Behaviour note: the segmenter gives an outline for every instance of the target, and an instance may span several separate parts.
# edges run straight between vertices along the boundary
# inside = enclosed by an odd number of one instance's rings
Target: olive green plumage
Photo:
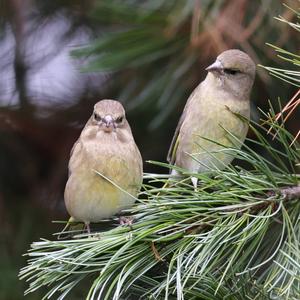
[[[183,112],[175,132],[168,156],[168,161],[172,164],[196,173],[206,172],[209,169],[216,167],[222,169],[232,161],[234,157],[230,154],[220,151],[226,146],[240,147],[245,139],[248,129],[248,124],[237,115],[250,119],[250,94],[253,84],[255,76],[255,65],[251,58],[245,53],[239,50],[232,49],[225,51],[219,55],[214,63],[206,69],[208,73],[204,81],[199,84],[189,98]],[[237,137],[240,143],[234,142],[226,131],[228,131]],[[196,186],[197,182],[194,178],[192,183]],[[174,170],[172,174],[178,174]]]
[[[102,219],[111,217],[123,209],[132,206],[139,191],[142,183],[142,159],[139,150],[136,145],[129,125],[126,119],[124,108],[119,102],[112,100],[102,100],[95,105],[93,113],[81,133],[79,138],[72,148],[69,164],[69,177],[65,189],[65,202],[67,210],[72,217],[72,220],[82,221],[87,225],[91,222],[96,222]]]

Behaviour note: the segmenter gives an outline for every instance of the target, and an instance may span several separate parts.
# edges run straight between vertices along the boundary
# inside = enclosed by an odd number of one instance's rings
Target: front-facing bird
[[[129,125],[125,116],[125,111],[122,105],[118,101],[110,100],[103,100],[95,104],[93,113],[81,133],[79,138],[72,148],[69,164],[69,177],[65,189],[64,197],[67,210],[74,220],[85,222],[89,231],[89,222],[96,222],[112,216],[121,210],[132,206],[139,191],[142,183],[142,159],[139,150],[136,145]]]
[[[245,53],[239,50],[233,49],[225,51],[219,55],[214,63],[207,68],[208,74],[204,81],[200,83],[191,95],[188,100],[175,132],[169,152],[168,157],[169,162],[194,173],[200,173],[207,172],[213,168],[224,169],[234,158],[233,154],[224,151],[224,147],[232,147],[239,148],[244,141],[248,130],[248,124],[240,116],[250,119],[250,94],[255,76],[255,65],[251,58]],[[197,186],[197,182],[196,178],[191,178],[195,187]],[[173,169],[172,174],[176,173]]]

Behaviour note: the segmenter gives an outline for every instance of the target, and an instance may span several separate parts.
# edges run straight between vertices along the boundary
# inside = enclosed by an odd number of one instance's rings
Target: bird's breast
[[[238,137],[244,136],[248,126],[246,122],[241,119],[238,115],[249,118],[250,112],[249,101],[239,101],[235,99],[220,99],[220,101],[209,101],[209,99],[205,99],[205,101],[201,101],[198,106],[191,112],[192,116],[191,121],[192,124],[188,124],[189,120],[184,124],[183,131],[188,131],[188,127],[191,134],[218,141],[222,138],[227,135],[226,131],[230,132]]]
[[[246,136],[248,128],[248,123],[244,121],[236,113],[249,119],[250,112],[249,101],[240,101],[228,98],[224,99],[217,99],[208,93],[204,99],[204,97],[196,104],[192,108],[189,113],[189,118],[186,118],[182,126],[179,137],[180,141],[178,149],[177,160],[178,165],[196,172],[207,169],[198,165],[199,161],[206,165],[211,165],[211,162],[221,161],[227,164],[232,160],[232,156],[228,155],[223,151],[224,147],[240,147]],[[235,136],[237,139],[233,138],[231,134]],[[197,158],[198,163],[193,157]],[[217,156],[217,159],[212,158]]]
[[[91,141],[87,143],[84,143],[82,151],[83,163],[79,168],[84,169],[88,172],[92,171],[96,171],[104,177],[111,179],[119,185],[125,188],[128,181],[135,181],[138,176],[137,172],[134,170],[140,169],[136,147],[134,143],[121,143],[114,140],[112,143],[108,142],[99,142]]]
[[[65,191],[65,201],[68,212],[76,219],[84,221],[90,221],[94,222],[111,216],[121,210],[133,204],[139,190],[142,180],[142,173],[141,158],[138,150],[134,142],[128,143],[121,142],[114,138],[110,140],[106,137],[100,140],[98,139],[79,139],[79,140],[73,152],[70,162],[70,176],[67,183]]]

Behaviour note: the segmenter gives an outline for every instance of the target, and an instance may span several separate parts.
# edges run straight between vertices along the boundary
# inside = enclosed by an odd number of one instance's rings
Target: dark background
[[[0,299],[21,299],[26,284],[17,280],[17,272],[25,263],[25,258],[21,256],[29,247],[30,243],[42,237],[51,238],[51,234],[60,230],[62,225],[53,224],[51,220],[64,220],[68,217],[63,204],[63,191],[67,176],[67,165],[71,148],[92,111],[94,103],[104,98],[117,99],[124,104],[132,130],[144,160],[164,161],[178,120],[189,94],[206,75],[205,69],[221,51],[231,48],[243,49],[259,64],[290,69],[290,64],[281,60],[267,42],[284,48],[292,52],[299,53],[299,39],[296,31],[273,17],[281,15],[288,20],[294,20],[294,14],[279,1],[249,1],[243,0],[221,1],[182,1],[178,0],[140,1],[91,1],[72,1],[12,0],[0,2],[0,214],[1,226],[0,271]],[[252,96],[252,118],[258,122],[261,116],[256,107],[268,110],[268,100],[279,110],[276,99],[281,98],[283,106],[296,93],[297,88],[269,76],[263,68],[258,67],[256,80]],[[299,129],[299,110],[288,121],[287,128],[295,134]],[[145,162],[144,168],[145,172],[167,172]],[[112,37],[127,30],[132,31],[131,35]],[[299,1],[284,1],[296,9]],[[41,299],[40,294],[26,296],[30,299]],[[84,52],[70,52],[89,45]]]

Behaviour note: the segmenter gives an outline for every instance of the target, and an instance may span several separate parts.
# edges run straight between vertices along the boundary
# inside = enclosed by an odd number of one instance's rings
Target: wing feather
[[[167,157],[167,161],[171,164],[174,164],[176,160],[176,157],[178,146],[180,142],[180,133],[182,125],[186,117],[187,112],[190,108],[192,101],[194,98],[194,96],[200,87],[200,84],[192,93],[188,99],[182,114],[180,118],[173,137],[168,153]]]

